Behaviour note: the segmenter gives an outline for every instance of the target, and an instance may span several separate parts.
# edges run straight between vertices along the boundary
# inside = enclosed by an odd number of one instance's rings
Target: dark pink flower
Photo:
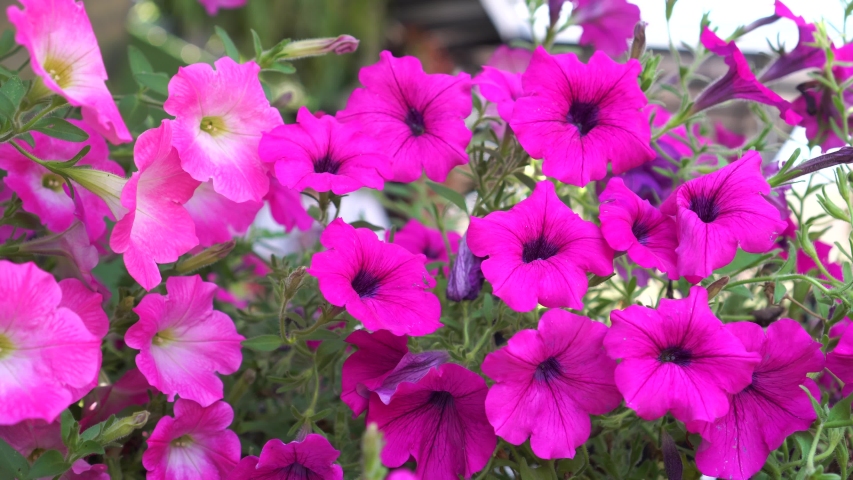
[[[385,178],[391,178],[391,159],[382,153],[383,147],[374,139],[365,135],[355,124],[342,124],[335,117],[327,115],[317,118],[305,107],[301,107],[297,115],[297,124],[279,126],[262,136],[259,148],[260,159],[274,164],[276,175],[280,182],[287,187],[300,191],[310,188],[320,192],[331,191],[338,195],[343,195],[365,187],[382,189]]]
[[[208,15],[213,16],[217,14],[219,9],[236,9],[245,5],[248,0],[199,0],[200,4],[204,7]]]
[[[770,186],[761,174],[761,158],[758,152],[749,151],[740,159],[717,171],[689,181],[678,188],[660,207],[664,214],[675,216],[678,233],[678,273],[694,283],[710,275],[712,271],[728,264],[734,259],[738,246],[748,253],[765,253],[775,248],[775,240],[786,228],[786,223],[782,220],[778,211],[764,196],[770,194]]]
[[[428,228],[415,219],[410,219],[404,226],[395,233],[393,243],[401,246],[413,254],[424,254],[426,263],[439,262],[447,263],[449,259],[447,248],[444,242],[444,236],[438,229]],[[456,254],[459,248],[460,234],[448,230],[447,235],[452,254]],[[385,238],[387,242],[390,237],[390,231],[386,231]],[[436,275],[438,270],[431,270],[431,274]],[[445,274],[448,268],[444,268]]]
[[[91,465],[84,460],[80,459],[73,463],[70,470],[66,471],[58,480],[110,480],[110,476],[107,465],[101,464]]]
[[[259,457],[251,456],[243,458],[229,476],[229,480],[343,480],[343,471],[341,466],[334,463],[340,454],[322,435],[312,433],[306,436],[304,440],[291,442],[286,444],[277,439],[272,439],[265,444]]]
[[[470,76],[463,73],[456,76],[441,74],[425,74],[418,58],[407,56],[396,59],[389,51],[383,51],[377,64],[360,69],[359,78],[364,87],[353,92],[345,109],[336,115],[342,122],[357,122],[366,133],[376,138],[383,147],[383,152],[392,159],[393,178],[388,179],[400,182],[411,182],[419,178],[424,170],[430,179],[442,183],[454,166],[468,163],[467,147],[472,135],[464,121],[472,109]]]
[[[153,394],[160,393],[157,389],[151,386],[140,371],[136,368],[132,368],[113,384],[95,387],[83,400],[83,415],[80,421],[81,427],[84,429],[108,419],[111,415],[120,413],[126,408],[137,405],[146,405],[149,401],[149,391]]]
[[[835,278],[840,280],[844,278],[841,264],[837,262],[830,262],[828,253],[832,250],[833,246],[815,239],[813,243],[817,256],[828,272]],[[818,272],[817,265],[813,259],[801,249],[797,250],[796,265],[796,273],[801,274],[813,273],[819,278],[826,279],[825,275]],[[787,254],[782,257],[787,257]]]
[[[379,330],[372,334],[359,329],[347,337],[346,342],[358,347],[358,351],[350,355],[344,363],[341,376],[342,390],[341,399],[353,411],[353,415],[357,416],[367,409],[371,392],[375,392],[384,403],[388,404],[401,382],[417,383],[430,369],[449,361],[449,355],[443,351],[430,351],[413,354],[407,349],[407,336],[397,336],[385,330]]]
[[[733,41],[727,42],[721,39],[712,31],[706,27],[701,36],[702,44],[710,51],[723,58],[729,69],[727,73],[705,88],[695,100],[693,111],[698,112],[733,99],[739,99],[752,101],[776,107],[780,112],[780,116],[787,124],[794,125],[799,124],[801,117],[793,109],[791,104],[769,89],[756,79],[749,67],[745,57]]]
[[[486,412],[495,433],[514,445],[520,445],[529,438],[534,454],[543,459],[574,458],[576,448],[588,439],[590,432],[590,415],[603,415],[619,405],[623,399],[614,382],[615,361],[607,357],[602,344],[607,328],[604,324],[561,310],[549,310],[540,319],[537,330],[521,330],[510,339],[505,347],[487,355],[482,364],[482,372],[495,381],[486,398]]]
[[[500,45],[495,50],[486,65],[493,68],[506,72],[516,74],[520,74],[524,72],[529,65],[533,52],[526,48],[511,47],[506,45]]]
[[[747,480],[762,469],[770,452],[780,447],[785,439],[794,432],[807,430],[817,416],[806,393],[799,386],[805,384],[816,398],[820,398],[819,387],[805,374],[823,369],[824,360],[820,345],[794,320],[782,319],[770,324],[765,335],[759,325],[749,322],[728,323],[725,328],[742,342],[747,351],[759,354],[762,361],[755,367],[751,383],[741,391],[729,397],[729,409],[725,415],[713,421],[695,421],[686,423],[687,430],[701,434],[703,439],[697,450],[696,463],[698,470],[708,476],[737,480]]]
[[[308,231],[314,223],[314,219],[310,216],[302,205],[301,200],[301,195],[299,191],[285,187],[274,177],[270,176],[269,179],[270,186],[269,191],[265,198],[269,205],[271,215],[276,222],[284,227],[286,232],[289,232],[296,228],[301,231]]]
[[[814,34],[816,26],[805,21],[803,17],[794,15],[789,8],[780,1],[776,0],[775,5],[775,15],[784,18],[791,20],[797,25],[799,36],[798,42],[795,48],[789,52],[782,52],[777,59],[766,68],[759,78],[760,82],[767,83],[804,69],[811,68],[821,68],[825,65],[826,59],[825,51],[814,45],[815,41]]]
[[[827,356],[826,361],[826,368],[830,371],[845,384],[841,394],[845,397],[853,393],[853,328],[846,328],[837,345]]]
[[[244,235],[253,222],[258,212],[263,206],[263,202],[257,201],[235,202],[220,194],[215,192],[212,183],[208,181],[199,185],[194,192],[192,197],[185,203],[184,207],[192,219],[195,226],[195,232],[201,247],[208,247],[214,244],[228,242],[235,236]]]
[[[480,93],[488,100],[496,105],[498,113],[505,122],[509,123],[511,119],[515,101],[524,94],[522,84],[522,74],[527,68],[532,57],[532,52],[524,48],[512,48],[501,44],[495,51],[487,64],[483,67],[483,71],[473,79],[473,83],[478,86]]]
[[[27,420],[11,425],[0,425],[0,438],[20,454],[29,459],[34,454],[53,449],[64,453],[67,449],[62,440],[60,421],[58,419],[50,423],[43,420]]]
[[[746,140],[746,136],[727,129],[721,122],[716,122],[714,125],[714,131],[716,142],[725,147],[731,149],[736,149],[744,145]]]
[[[611,248],[617,251],[626,251],[629,258],[641,266],[647,268],[656,268],[666,273],[670,279],[678,279],[676,264],[677,260],[676,251],[677,243],[675,222],[670,218],[628,189],[620,178],[612,178],[599,197],[601,202],[600,211],[601,232]]]
[[[688,298],[677,300],[662,299],[657,310],[635,304],[623,310],[614,310],[611,314],[612,325],[604,340],[609,357],[622,360],[616,369],[615,381],[628,406],[646,421],[662,417],[669,410],[678,421],[687,422],[696,420],[711,421],[726,414],[729,408],[728,395],[737,393],[750,384],[753,371],[760,360],[758,353],[748,352],[738,338],[728,331],[708,307],[706,290],[700,287],[692,287]]]
[[[430,334],[440,327],[440,304],[438,298],[430,291],[435,285],[435,281],[424,268],[424,256],[412,254],[401,246],[380,241],[371,230],[364,228],[355,229],[338,218],[323,231],[320,241],[328,250],[314,254],[308,273],[318,278],[320,292],[333,305],[343,307],[369,330],[385,329],[396,335],[410,335],[417,336]]]
[[[587,271],[602,276],[613,274],[613,252],[604,239],[598,227],[590,222],[584,221],[557,197],[553,184],[546,180],[538,183],[530,197],[517,204],[508,211],[496,211],[481,219],[473,216],[467,234],[467,244],[475,255],[489,258],[480,265],[485,278],[492,284],[494,294],[515,311],[531,311],[538,304],[553,308],[562,307],[583,309],[582,300],[588,286]]]
[[[382,463],[391,468],[400,467],[412,457],[417,461],[416,477],[420,480],[457,478],[461,475],[468,479],[486,465],[496,445],[496,435],[486,416],[484,404],[487,393],[485,381],[478,375],[458,365],[447,363],[431,370],[416,383],[405,382],[400,384],[396,392],[387,406],[376,393],[371,396],[366,423],[376,423],[386,442],[381,455]]]
[[[573,53],[550,56],[544,48],[538,47],[522,79],[525,95],[515,103],[511,125],[523,147],[533,158],[543,158],[543,173],[566,183],[583,186],[591,181],[604,178],[607,173],[607,163],[611,162],[613,174],[620,174],[653,159],[656,155],[649,145],[650,129],[646,115],[642,110],[648,101],[636,82],[642,66],[634,59],[625,64],[618,64],[601,52],[596,52],[584,66]]]
[[[628,51],[628,41],[633,37],[634,27],[640,20],[640,8],[624,0],[573,0],[572,22],[584,28],[578,43],[582,45],[590,45],[612,57],[616,57]]]
[[[817,82],[812,82],[809,84],[805,84],[801,90],[802,95],[793,102],[793,109],[804,118],[801,124],[806,130],[806,135],[811,144],[819,144],[825,153],[829,149],[846,146],[847,142],[836,135],[831,125],[844,129],[841,114],[836,108],[832,99],[832,94],[828,89]],[[848,64],[853,61],[853,42],[833,50],[836,62]],[[838,65],[832,68],[832,74],[840,85],[853,77],[853,67],[847,67]],[[853,104],[853,91],[847,89],[844,93],[845,104]],[[849,127],[853,131],[853,118],[848,115],[847,120]]]
[[[148,448],[141,459],[147,472],[147,480],[199,479],[222,480],[233,478],[229,475],[240,459],[240,442],[237,434],[226,428],[232,423],[234,415],[231,407],[225,402],[215,402],[205,408],[190,400],[178,399],[174,405],[174,417],[166,416],[160,419],[147,441]]]

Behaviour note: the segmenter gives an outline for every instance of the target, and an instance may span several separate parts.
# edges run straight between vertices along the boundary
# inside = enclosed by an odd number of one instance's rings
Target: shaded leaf
[[[239,62],[239,58],[240,54],[233,41],[230,37],[225,30],[218,26],[214,26],[217,35],[223,43],[226,55],[236,62]]]
[[[7,479],[26,479],[29,471],[29,466],[27,460],[7,443],[0,438],[0,478]]]
[[[85,131],[65,120],[58,117],[44,117],[38,121],[33,125],[32,129],[52,137],[64,140],[76,142],[81,142],[86,140],[90,137]]]
[[[168,95],[168,86],[170,78],[164,73],[140,73],[134,75],[134,78],[139,85],[143,86],[163,95]]]
[[[466,202],[464,197],[459,193],[443,185],[431,181],[427,181],[426,183],[430,189],[440,196],[444,198],[460,208],[463,212],[468,213]]]
[[[128,54],[130,66],[133,75],[144,73],[154,73],[154,70],[152,66],[141,50],[133,46],[128,46]]]
[[[265,352],[273,351],[282,346],[282,339],[277,335],[267,334],[269,335],[262,335],[244,340],[242,343],[243,347],[258,351]]]
[[[43,477],[52,477],[63,473],[69,469],[71,465],[65,461],[63,456],[58,450],[48,450],[38,457],[38,458],[31,467],[27,478],[32,479],[39,479]]]

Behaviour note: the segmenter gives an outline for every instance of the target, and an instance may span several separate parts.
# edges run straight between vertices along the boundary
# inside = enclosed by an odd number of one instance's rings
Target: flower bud
[[[376,423],[369,423],[362,438],[363,466],[363,477],[367,480],[383,480],[387,471],[383,466],[380,460],[380,455],[384,445],[382,433],[378,429]]]
[[[296,293],[300,285],[306,274],[306,267],[302,266],[298,266],[293,272],[292,271],[285,281],[284,288],[284,295],[288,298],[292,298]]]
[[[234,240],[228,242],[214,245],[193,256],[178,263],[174,270],[181,275],[190,273],[211,265],[225,258],[236,247],[236,241]]]
[[[707,287],[708,297],[709,300],[714,298],[727,284],[731,278],[728,276],[723,276],[711,284]]]
[[[558,22],[563,5],[565,2],[565,0],[548,0],[549,15],[550,25],[553,28],[556,24]]]
[[[645,32],[646,22],[640,21],[634,26],[633,39],[631,46],[629,59],[639,59],[644,53],[646,46],[646,39]]]
[[[484,259],[476,256],[471,252],[467,245],[467,233],[459,243],[459,248],[458,253],[450,271],[446,293],[447,299],[458,302],[464,300],[472,300],[477,298],[484,282],[484,276],[481,269],[481,264]]]
[[[99,196],[107,205],[117,220],[122,218],[127,213],[127,209],[121,204],[121,193],[128,179],[103,171],[81,167],[70,167],[57,169],[84,188]]]
[[[330,53],[341,55],[351,53],[357,50],[359,44],[359,40],[349,35],[342,35],[335,38],[324,38],[303,40],[291,42],[284,47],[277,58],[290,60],[307,57],[324,55]]]
[[[104,431],[101,435],[100,441],[102,445],[106,445],[129,435],[135,430],[144,427],[148,420],[150,415],[149,411],[141,411],[130,416],[118,419]]]

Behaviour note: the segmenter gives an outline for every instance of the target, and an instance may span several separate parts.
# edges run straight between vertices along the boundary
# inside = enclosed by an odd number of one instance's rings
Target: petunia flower
[[[310,188],[320,192],[332,191],[337,195],[343,195],[365,187],[382,190],[385,179],[392,176],[391,159],[382,153],[383,148],[372,138],[365,135],[355,124],[342,124],[335,117],[327,115],[317,118],[305,107],[301,107],[297,114],[297,124],[282,125],[263,135],[259,148],[260,160],[274,164],[276,175],[280,182],[287,187],[300,191]]]
[[[833,262],[829,260],[829,254],[833,246],[818,240],[814,240],[813,244],[818,258],[824,266],[829,274],[839,280],[844,278],[841,264],[837,262]],[[807,274],[812,273],[822,280],[827,278],[817,270],[817,265],[813,259],[801,249],[797,250],[795,271],[799,274]],[[782,258],[787,259],[787,252],[783,252]]]
[[[409,335],[418,336],[430,334],[440,327],[440,304],[438,298],[430,291],[435,285],[435,281],[427,272],[424,266],[424,256],[412,254],[401,246],[380,241],[371,230],[364,228],[355,229],[338,218],[323,231],[320,241],[328,250],[314,254],[308,273],[318,278],[320,292],[331,305],[343,307],[369,330],[385,329],[396,335]]]
[[[796,24],[799,36],[797,46],[789,52],[782,52],[761,74],[758,80],[762,83],[768,83],[786,76],[792,73],[809,68],[821,68],[825,65],[826,57],[824,50],[814,45],[815,41],[814,34],[817,28],[814,24],[808,23],[800,16],[794,15],[789,8],[780,1],[775,0],[775,16],[791,20]]]
[[[42,236],[29,240],[18,245],[18,253],[38,256],[47,255],[58,259],[58,269],[85,282],[88,286],[94,289],[98,288],[98,281],[91,272],[98,264],[98,249],[92,243],[85,230],[85,226],[81,222],[76,222],[64,232]]]
[[[675,222],[670,218],[628,189],[620,178],[612,178],[605,189],[599,196],[601,202],[600,213],[601,231],[609,246],[617,251],[625,251],[630,259],[645,268],[656,268],[666,273],[670,279],[678,279],[676,264],[677,260],[676,253],[677,242]]]
[[[831,125],[833,124],[843,130],[842,115],[837,109],[832,99],[833,95],[829,90],[818,82],[805,84],[801,90],[802,95],[793,102],[793,108],[803,119],[801,125],[805,128],[807,137],[811,144],[819,144],[824,152],[830,149],[846,146],[847,142],[837,135]],[[849,43],[833,50],[835,59],[839,64],[850,64],[853,60],[853,43]],[[832,74],[838,84],[843,84],[853,76],[853,67],[837,65],[832,68]],[[853,91],[847,89],[844,93],[845,104],[853,103]],[[847,115],[848,126],[853,130],[853,117]]]
[[[459,245],[458,252],[449,272],[447,286],[446,295],[447,299],[457,302],[464,300],[473,300],[478,297],[485,279],[481,267],[484,258],[474,255],[467,245],[467,233],[459,240]]]
[[[678,273],[694,283],[710,275],[712,271],[728,264],[734,259],[738,246],[748,253],[765,253],[775,248],[775,240],[787,227],[776,208],[764,197],[770,193],[770,186],[761,174],[761,158],[758,152],[749,151],[740,159],[717,171],[689,181],[678,188],[660,207],[664,214],[675,216],[678,233]]]
[[[67,450],[62,438],[60,421],[58,419],[52,422],[47,422],[43,420],[25,420],[15,424],[7,425],[0,425],[0,438],[16,451],[28,459],[33,460],[36,455],[47,450],[57,450],[64,454]]]
[[[582,26],[583,30],[579,40],[579,44],[592,46],[612,57],[620,56],[628,50],[628,41],[633,37],[634,27],[640,20],[640,8],[624,0],[573,0],[572,23]]]
[[[136,364],[150,384],[168,396],[171,402],[178,395],[206,407],[223,397],[223,385],[216,372],[226,375],[236,372],[242,361],[241,342],[245,338],[237,333],[233,321],[225,314],[213,309],[213,298],[217,289],[216,284],[203,282],[199,275],[189,277],[170,277],[166,283],[167,295],[147,294],[133,310],[139,315],[139,322],[130,327],[125,336],[125,342],[129,347],[140,351],[136,358]]]
[[[219,286],[215,298],[217,301],[230,303],[238,308],[243,309],[247,307],[251,301],[255,300],[263,295],[267,289],[259,281],[273,271],[264,261],[254,254],[250,253],[245,255],[241,258],[242,264],[237,266],[233,271],[236,276],[243,272],[247,272],[246,276],[239,276],[244,279],[230,283],[227,289]],[[210,274],[207,279],[212,282],[216,279],[215,274]]]
[[[172,122],[164,119],[160,127],[146,131],[138,138],[134,147],[134,161],[138,170],[134,172],[121,193],[121,204],[128,210],[127,214],[116,223],[110,239],[110,247],[117,253],[123,253],[128,272],[144,289],[149,290],[160,283],[161,277],[157,264],[177,261],[180,256],[199,244],[192,218],[183,206],[192,196],[199,183],[182,170],[178,153],[172,146]]]
[[[68,278],[57,282],[62,292],[62,299],[59,306],[66,308],[78,315],[88,331],[98,339],[103,339],[109,331],[109,319],[103,309],[103,296],[87,287],[84,283],[75,278]],[[77,401],[97,386],[98,378],[97,371],[87,384],[76,388],[69,388],[73,401]],[[100,370],[101,356],[99,351],[98,360],[98,370]]]
[[[81,459],[74,462],[69,470],[59,477],[59,480],[110,480],[111,476],[108,472],[108,467],[104,464],[91,465],[84,460]]]
[[[214,62],[215,69],[209,64],[199,63],[180,68],[168,85],[169,95],[164,104],[165,111],[175,117],[173,144],[179,153],[182,168],[195,179],[203,182],[212,179],[215,191],[235,202],[260,201],[270,188],[265,168],[258,155],[258,147],[262,134],[282,124],[280,113],[270,105],[264,94],[258,75],[260,68],[253,60],[240,65],[227,56]]]
[[[263,202],[249,201],[240,203],[232,201],[215,191],[210,181],[203,183],[197,187],[192,196],[184,205],[195,225],[195,233],[199,241],[199,246],[208,247],[218,243],[228,242],[235,236],[244,235],[253,222],[258,212],[263,206]]]
[[[387,406],[376,394],[371,395],[366,424],[376,423],[384,438],[385,444],[381,455],[382,463],[391,468],[400,467],[413,456],[417,464],[415,475],[420,480],[432,479],[469,478],[486,465],[496,445],[496,435],[486,416],[484,404],[487,393],[485,381],[478,375],[456,364],[447,363],[431,370],[416,383],[405,382],[400,384],[396,392]]]
[[[844,385],[842,392],[842,396],[846,397],[853,392],[853,329],[847,328],[844,332],[835,348],[827,354],[826,361],[826,368],[842,381]]]
[[[613,174],[620,174],[653,159],[656,155],[649,145],[651,136],[647,116],[642,110],[648,101],[636,82],[642,66],[634,59],[625,64],[618,64],[602,52],[596,52],[585,66],[572,53],[551,56],[544,48],[538,47],[522,79],[525,95],[516,101],[510,124],[522,146],[533,158],[543,158],[543,173],[566,183],[583,186],[592,181],[604,178],[607,173],[607,163],[611,162]]]
[[[807,373],[823,370],[824,359],[820,343],[815,341],[797,322],[789,319],[782,319],[770,324],[765,335],[760,326],[750,322],[738,322],[725,325],[726,329],[742,342],[747,351],[759,354],[762,362],[755,367],[751,383],[740,392],[730,396],[728,413],[713,421],[696,421],[685,424],[689,431],[699,433],[703,439],[697,450],[696,464],[699,471],[711,477],[738,480],[747,480],[760,471],[772,451],[780,447],[788,436],[798,431],[806,431],[817,417],[807,394],[799,386],[806,385],[814,397],[820,398],[820,391],[816,383],[807,377]]]
[[[342,392],[341,399],[352,410],[355,418],[367,409],[371,392],[375,392],[384,403],[388,404],[401,382],[415,383],[428,373],[430,369],[449,361],[449,353],[442,351],[430,351],[412,354],[407,347],[407,337],[395,335],[385,330],[379,330],[372,334],[362,330],[357,330],[347,337],[346,342],[358,347],[358,351],[350,355],[344,362],[341,375]]]
[[[301,231],[306,231],[310,229],[315,221],[307,212],[301,202],[301,195],[299,191],[285,187],[274,177],[269,177],[270,189],[264,200],[269,203],[270,212],[275,222],[283,226],[286,232],[290,232],[295,228]]]
[[[125,373],[113,384],[95,387],[83,400],[82,417],[80,421],[81,428],[84,429],[106,420],[112,415],[117,414],[131,406],[148,404],[150,398],[148,393],[155,394],[160,393],[157,389],[151,386],[138,368],[132,368]]]
[[[607,357],[602,344],[607,328],[604,324],[561,310],[549,310],[540,319],[537,330],[521,330],[510,339],[506,346],[487,355],[482,364],[482,372],[495,381],[486,398],[486,413],[495,433],[513,445],[520,445],[530,438],[531,447],[536,456],[543,459],[574,458],[576,448],[588,439],[590,432],[590,415],[603,415],[619,405],[623,399],[614,382],[615,361]]]
[[[355,90],[350,97],[346,108],[336,115],[342,122],[355,122],[368,134],[377,139],[383,148],[383,152],[392,159],[393,176],[387,179],[399,182],[411,182],[417,180],[424,170],[431,180],[442,183],[454,167],[468,163],[467,146],[472,136],[464,121],[472,109],[470,76],[463,73],[454,76],[443,74],[425,74],[418,58],[408,56],[397,58],[387,51],[382,51],[379,63],[360,69],[359,78],[364,87]]]
[[[217,15],[219,9],[235,9],[245,6],[248,0],[199,0],[199,2],[205,9],[208,15],[211,16]]]
[[[232,409],[227,403],[220,401],[204,407],[190,400],[178,399],[174,405],[174,417],[164,416],[157,424],[147,441],[148,448],[143,455],[142,462],[148,473],[147,480],[198,479],[224,480],[234,478],[229,475],[240,460],[240,442],[237,434],[226,428],[232,423],[234,415]]]
[[[438,229],[428,228],[415,219],[411,219],[395,233],[393,243],[401,246],[413,254],[423,254],[425,258],[425,263],[440,262],[448,263],[449,258],[443,235]],[[447,237],[452,254],[456,254],[459,248],[460,234],[448,230]],[[387,242],[390,238],[390,231],[386,231],[385,238]],[[431,274],[436,275],[438,270],[431,270]]]
[[[692,112],[699,112],[733,99],[739,99],[752,101],[776,107],[780,112],[780,117],[788,124],[795,125],[800,122],[801,116],[797,114],[789,103],[758,81],[750,69],[745,57],[733,41],[727,42],[721,39],[712,31],[707,26],[701,35],[701,43],[711,52],[722,57],[729,68],[726,74],[719,78],[703,90],[695,100]]]
[[[494,294],[515,311],[531,311],[538,304],[553,308],[562,307],[583,309],[582,300],[588,286],[586,272],[602,276],[613,274],[613,251],[606,243],[598,227],[589,221],[584,221],[557,197],[553,184],[546,180],[538,183],[532,195],[507,211],[493,212],[483,218],[472,217],[467,234],[467,243],[472,252],[479,257],[490,257],[481,264],[483,275],[492,285]]]
[[[7,8],[8,19],[16,28],[15,40],[29,51],[32,71],[38,75],[38,81],[50,90],[62,96],[72,105],[81,108],[83,120],[114,144],[130,142],[132,138],[105,83],[108,77],[97,41],[83,3],[75,0],[20,0],[23,10],[13,5]]]
[[[670,411],[675,418],[683,422],[710,421],[725,415],[729,408],[728,395],[737,393],[751,384],[753,371],[760,361],[759,354],[747,351],[738,338],[728,331],[708,307],[706,290],[700,287],[692,287],[688,298],[676,300],[661,299],[657,310],[635,304],[623,310],[614,310],[611,314],[612,325],[603,341],[609,357],[622,360],[616,369],[615,381],[629,408],[634,409],[643,420],[655,420]]]
[[[516,100],[524,95],[522,83],[522,74],[529,64],[532,55],[529,50],[518,48],[512,49],[501,45],[493,55],[489,65],[483,66],[483,71],[473,78],[473,83],[478,86],[480,93],[488,100],[496,104],[500,117],[507,122],[511,120]],[[501,57],[509,57],[510,55],[521,58],[511,63],[507,61],[501,61]],[[492,62],[508,64],[506,69],[491,66]],[[515,51],[523,52],[516,55]]]
[[[341,466],[334,463],[340,454],[322,435],[312,433],[307,435],[302,441],[296,441],[286,444],[276,438],[267,442],[262,449],[259,457],[255,456],[244,457],[228,477],[233,480],[343,480],[343,471]]]
[[[0,259],[0,425],[12,425],[28,419],[51,422],[74,400],[79,390],[89,385],[98,372],[101,360],[100,339],[91,333],[78,314],[62,305],[62,289],[51,275],[39,269],[34,263],[16,264]]]

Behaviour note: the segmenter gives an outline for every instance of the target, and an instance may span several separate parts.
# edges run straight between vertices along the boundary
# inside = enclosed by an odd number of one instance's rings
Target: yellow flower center
[[[184,435],[176,439],[171,442],[171,446],[181,448],[190,446],[193,442],[192,436],[188,435]]]
[[[170,329],[167,328],[157,333],[153,338],[153,344],[157,346],[162,346],[174,340],[175,340],[174,332]]]
[[[220,135],[227,132],[225,128],[226,126],[223,117],[203,117],[201,121],[200,127],[202,131],[207,133],[212,136]]]
[[[71,64],[55,58],[47,58],[43,64],[43,68],[47,75],[61,88],[66,88],[71,85],[73,69]]]
[[[60,176],[52,173],[45,173],[42,178],[42,186],[46,188],[56,192],[60,192],[65,183],[64,179]]]
[[[4,335],[0,334],[0,360],[11,355],[14,350],[15,350],[14,346],[9,338]]]

